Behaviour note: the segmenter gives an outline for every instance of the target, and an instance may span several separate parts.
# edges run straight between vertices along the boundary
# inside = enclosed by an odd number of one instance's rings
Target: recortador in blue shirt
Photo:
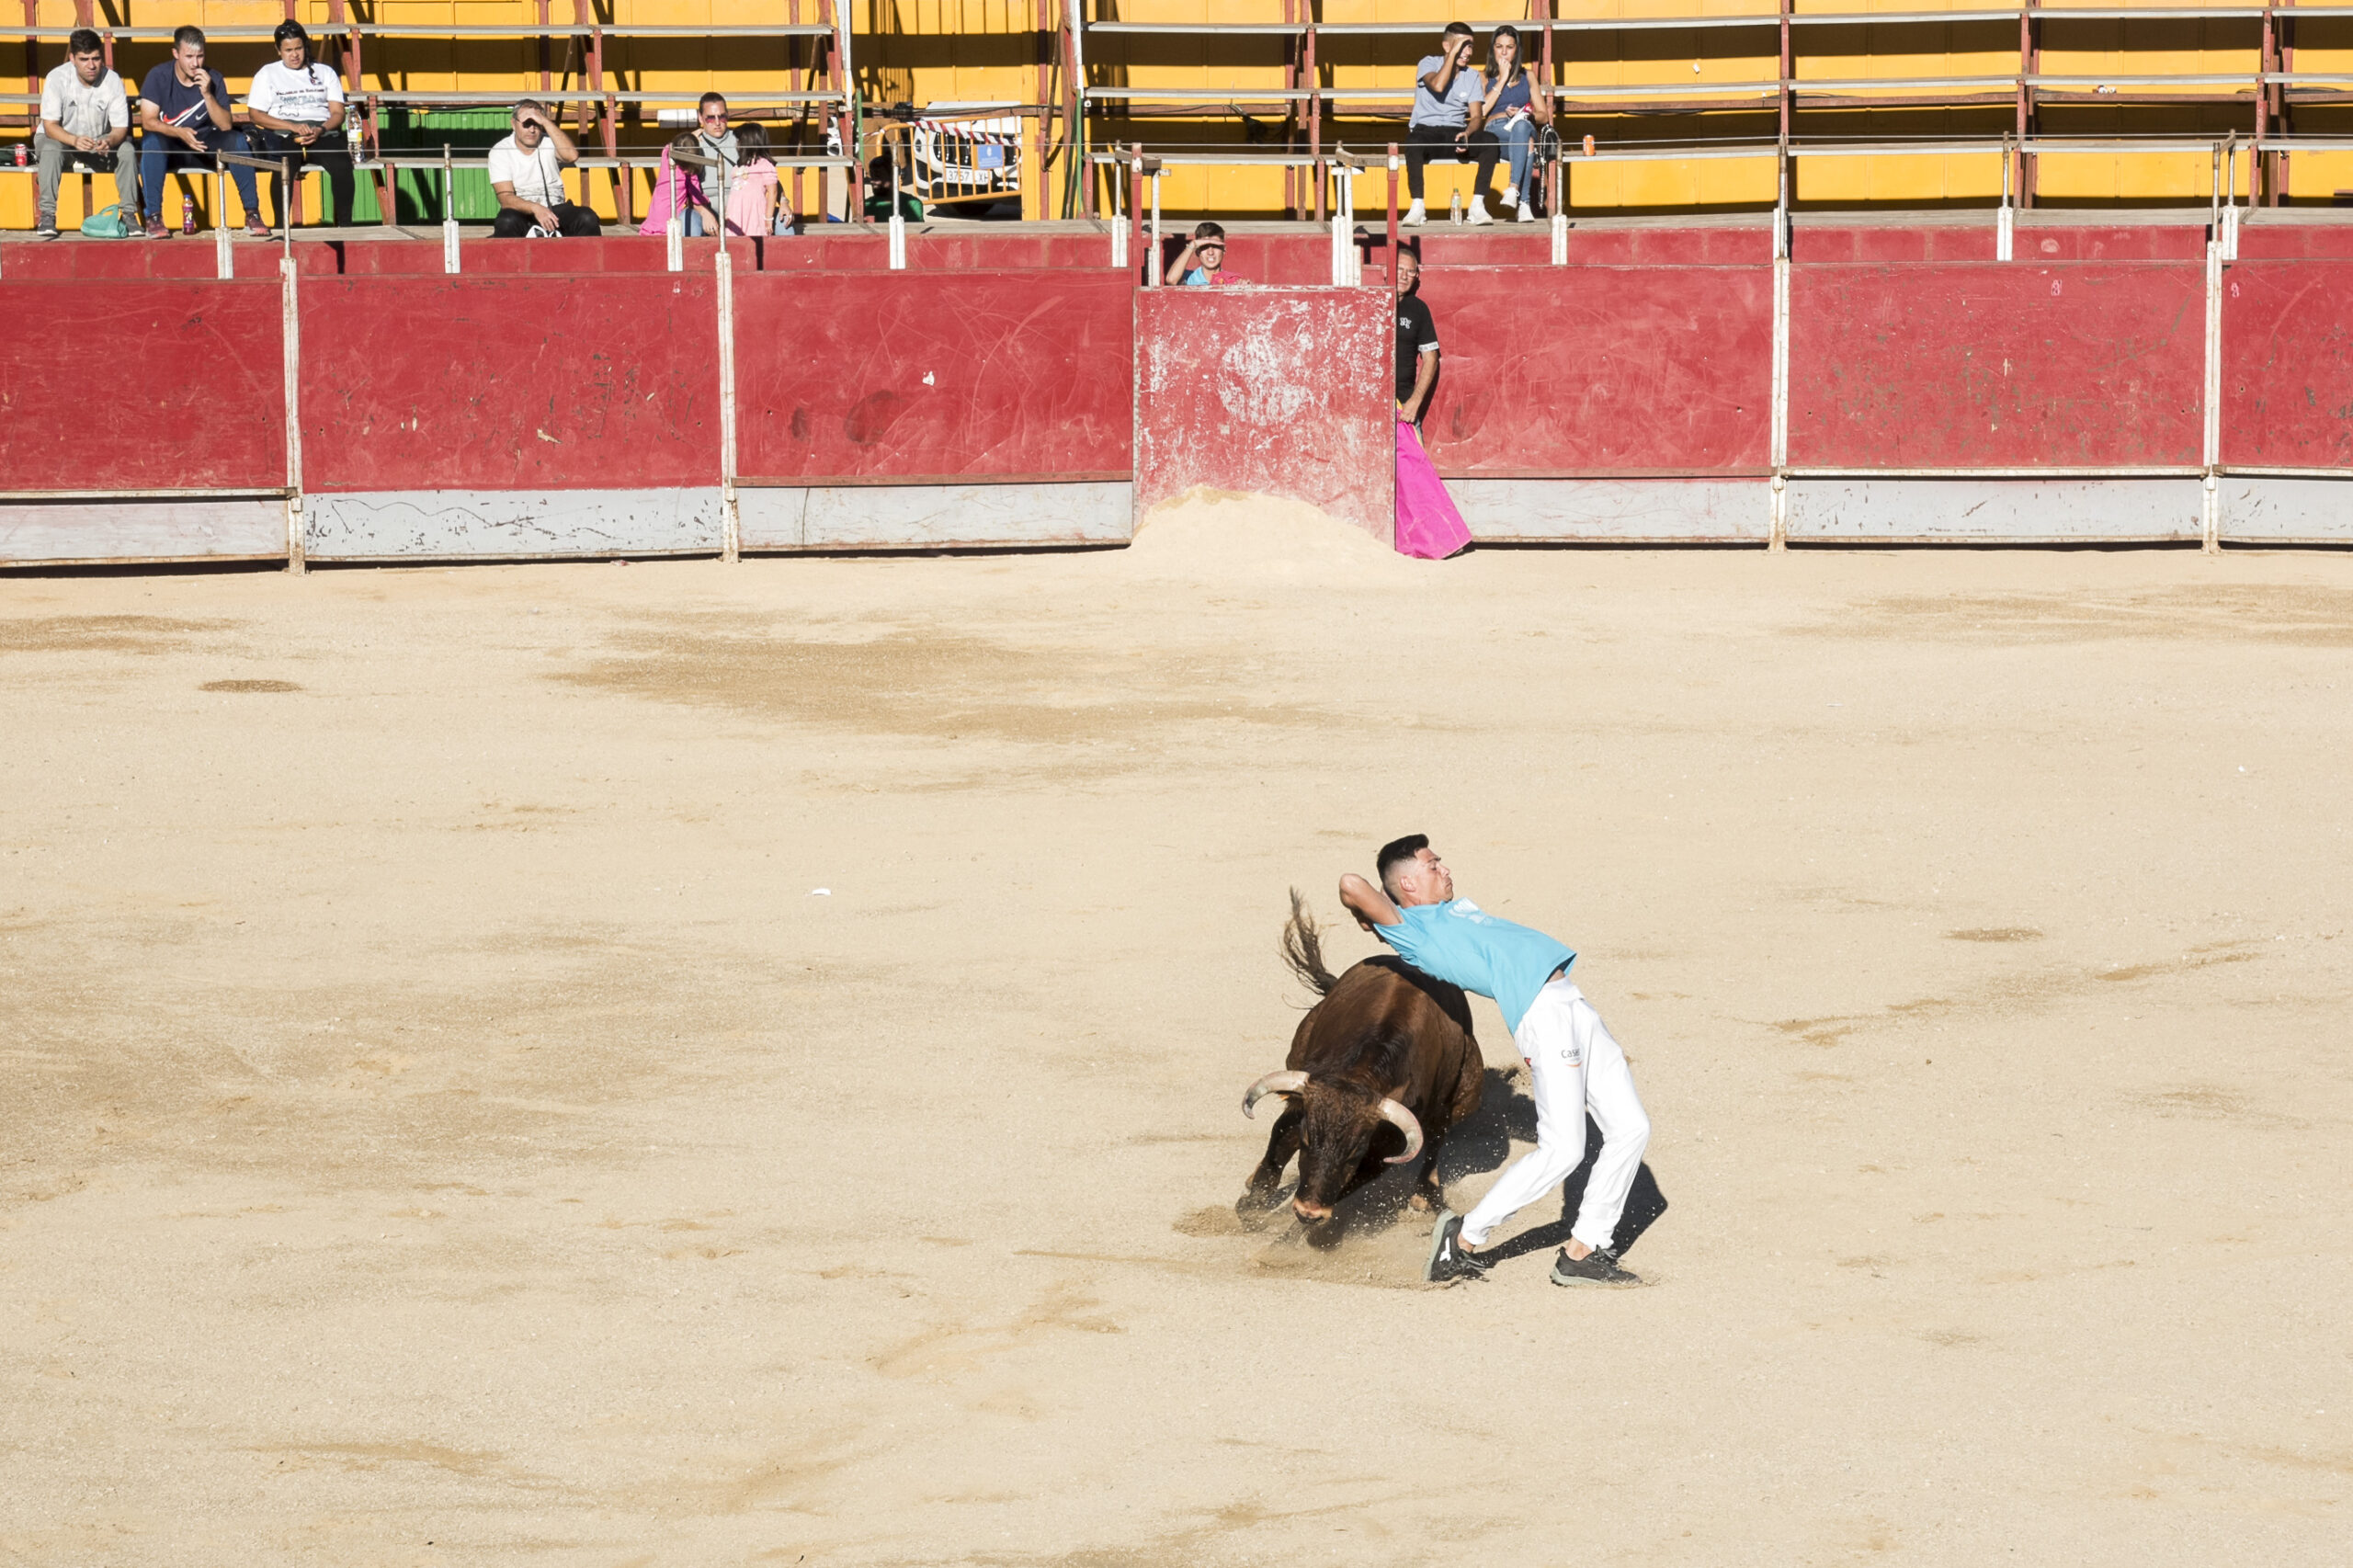
[[[1495,1001],[1514,1035],[1546,982],[1574,962],[1576,953],[1557,940],[1532,928],[1489,915],[1466,898],[1399,908],[1400,924],[1373,927],[1377,936],[1413,966],[1438,979]]]

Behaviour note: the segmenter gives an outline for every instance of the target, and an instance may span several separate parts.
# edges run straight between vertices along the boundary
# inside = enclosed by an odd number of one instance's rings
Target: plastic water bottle
[[[1458,189],[1451,194],[1449,222],[1459,225],[1464,222],[1464,211],[1461,191]]]
[[[184,219],[182,228],[182,235],[193,235],[197,230],[197,225],[195,210],[192,202],[184,203]]]

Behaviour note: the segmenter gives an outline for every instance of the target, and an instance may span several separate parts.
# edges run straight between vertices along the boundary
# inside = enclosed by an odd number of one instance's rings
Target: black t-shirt
[[[1411,395],[1415,383],[1418,361],[1426,346],[1433,351],[1438,344],[1433,316],[1428,307],[1415,295],[1409,294],[1397,299],[1396,397],[1401,403]]]

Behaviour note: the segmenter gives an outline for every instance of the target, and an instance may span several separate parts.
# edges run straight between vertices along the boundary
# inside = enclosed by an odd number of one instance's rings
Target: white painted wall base
[[[1770,493],[1768,480],[1659,479],[1456,479],[1446,486],[1476,541],[1711,542],[1767,542],[1770,529]]]
[[[288,551],[287,501],[275,496],[155,500],[0,501],[0,563],[64,563],[140,560],[159,562],[222,559],[284,559]]]
[[[410,560],[718,552],[722,541],[721,490],[710,488],[530,492],[443,491],[311,494],[306,496],[306,555],[312,561]]]
[[[1792,478],[1788,483],[1786,537],[1791,541],[2019,544],[2198,540],[2203,538],[2203,484],[2200,477],[2114,478]]]
[[[742,550],[917,549],[1124,542],[1132,535],[1131,484],[1122,482],[981,483],[896,486],[740,487],[737,492]]]
[[[2223,475],[2220,481],[2221,539],[2226,542],[2285,544],[2304,543],[2353,543],[2353,472],[2341,478]]]

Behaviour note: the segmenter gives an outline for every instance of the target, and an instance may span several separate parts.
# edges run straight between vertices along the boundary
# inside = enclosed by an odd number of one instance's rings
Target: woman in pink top
[[[673,155],[679,151],[699,155],[695,135],[685,132],[664,150],[662,164],[640,233],[648,236],[663,234],[675,215],[680,217],[683,233],[718,233],[719,220],[706,201],[700,179],[694,169],[676,162]],[[701,218],[699,227],[687,220],[688,213]]]

